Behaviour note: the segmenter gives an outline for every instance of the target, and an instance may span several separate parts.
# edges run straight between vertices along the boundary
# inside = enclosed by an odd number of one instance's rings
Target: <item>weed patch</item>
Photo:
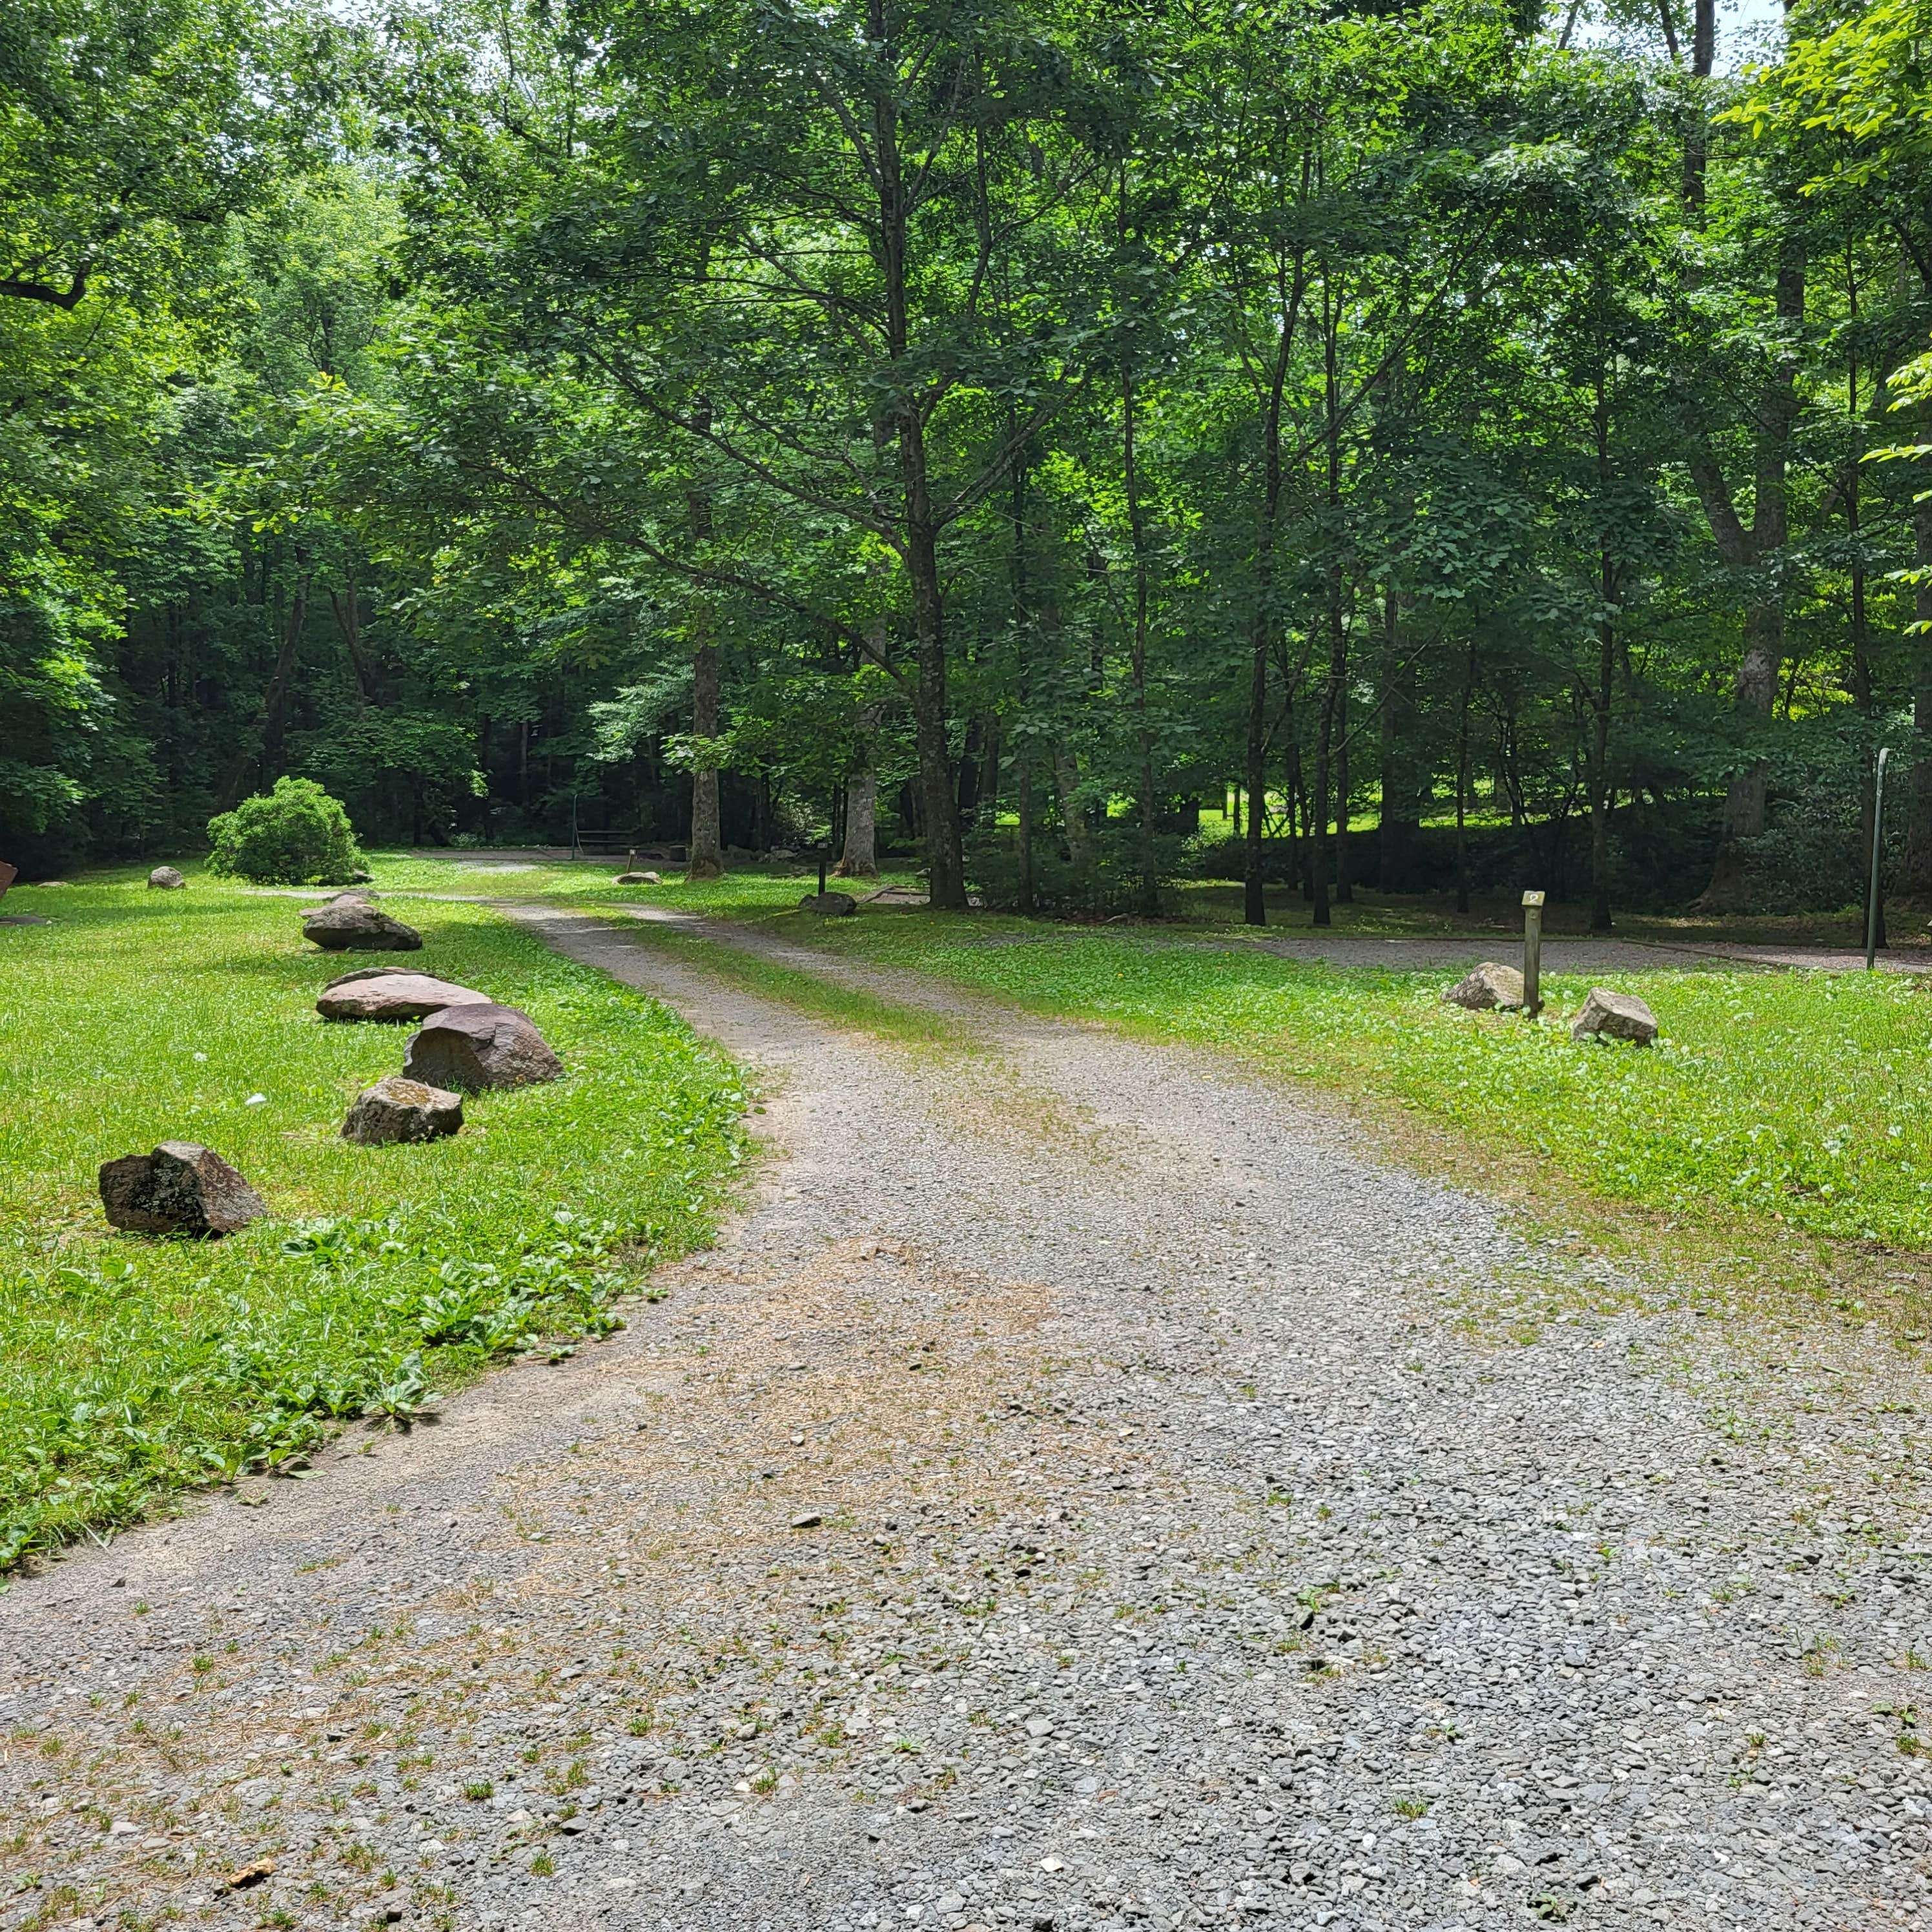
[[[442,1142],[368,1149],[342,1142],[338,1130],[354,1092],[400,1065],[407,1028],[322,1023],[312,1006],[322,983],[368,958],[322,955],[301,939],[296,902],[224,889],[201,878],[186,893],[150,896],[137,886],[76,886],[61,895],[54,925],[0,929],[0,1564],[133,1520],[170,1491],[264,1470],[296,1474],[334,1422],[356,1416],[400,1421],[504,1354],[610,1332],[649,1266],[704,1240],[742,1155],[737,1074],[660,1006],[556,955],[491,910],[419,901],[385,903],[424,932],[424,950],[406,961],[527,1010],[565,1059],[563,1081],[470,1099],[464,1134]],[[238,1166],[270,1203],[273,1217],[218,1244],[151,1240],[109,1229],[94,1190],[98,1163],[169,1138],[202,1140]]]

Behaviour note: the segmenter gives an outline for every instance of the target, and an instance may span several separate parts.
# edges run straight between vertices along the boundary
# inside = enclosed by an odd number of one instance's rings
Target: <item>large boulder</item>
[[[840,891],[828,890],[823,893],[807,893],[800,901],[800,910],[825,916],[844,916],[856,914],[858,902],[850,895]]]
[[[105,1163],[99,1169],[98,1186],[108,1219],[112,1226],[140,1232],[209,1237],[231,1234],[268,1213],[266,1204],[237,1171],[203,1144],[166,1141],[148,1154],[130,1155]]]
[[[1571,1028],[1573,1039],[1580,1041],[1593,1036],[1627,1041],[1646,1047],[1655,1041],[1659,1028],[1652,1010],[1640,998],[1600,987],[1592,989]]]
[[[1523,974],[1516,968],[1496,962],[1484,962],[1475,967],[1464,979],[1442,994],[1443,1000],[1473,1011],[1522,1007],[1524,1000]]]
[[[422,942],[418,932],[381,912],[365,901],[344,898],[302,914],[304,936],[326,950],[365,950],[398,951],[420,950]]]
[[[327,1020],[388,1022],[418,1019],[442,1009],[459,1006],[492,1004],[488,994],[423,974],[376,969],[363,971],[331,982],[316,1002],[316,1010]]]
[[[466,1090],[513,1087],[560,1078],[565,1070],[529,1017],[514,1007],[488,1003],[453,1006],[430,1014],[405,1048],[404,1072],[428,1084]]]
[[[164,865],[152,870],[146,881],[148,890],[184,890],[188,883],[184,877],[177,868]]]
[[[463,1103],[459,1094],[402,1076],[390,1076],[363,1091],[352,1105],[340,1132],[344,1138],[364,1145],[421,1142],[458,1133],[463,1125]]]

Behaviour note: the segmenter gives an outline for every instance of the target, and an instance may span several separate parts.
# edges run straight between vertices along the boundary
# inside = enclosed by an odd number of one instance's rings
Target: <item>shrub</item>
[[[312,781],[284,776],[278,780],[272,793],[245,799],[235,809],[211,819],[208,830],[214,845],[208,868],[215,874],[242,877],[256,882],[293,884],[348,883],[364,864],[344,804]]]

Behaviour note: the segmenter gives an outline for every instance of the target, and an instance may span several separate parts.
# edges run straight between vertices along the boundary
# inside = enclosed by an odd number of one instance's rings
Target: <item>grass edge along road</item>
[[[1932,1260],[1932,988],[1912,976],[1694,968],[1545,976],[1545,1019],[1464,1012],[1440,998],[1460,970],[1341,968],[1268,953],[1234,938],[1137,928],[1058,927],[992,916],[901,912],[828,923],[805,917],[770,920],[763,929],[854,962],[910,969],[1046,1016],[1103,1023],[1153,1038],[1206,1047],[1345,1098],[1406,1158],[1508,1195],[1533,1215],[1586,1220],[1593,1240],[1656,1254],[1686,1271],[1779,1278],[1813,1290],[1923,1288]],[[1567,1021],[1597,982],[1640,994],[1658,1012],[1663,1039],[1652,1050],[1571,1041]],[[1917,1294],[1895,1312],[1908,1324],[1924,1314]],[[1414,1123],[1435,1130],[1420,1146]]]
[[[528,1012],[565,1060],[561,1082],[469,1098],[460,1136],[418,1146],[354,1147],[338,1134],[348,1102],[362,1086],[400,1067],[408,1027],[323,1023],[312,1003],[328,978],[388,956],[322,954],[302,938],[296,903],[197,881],[191,892],[151,894],[138,884],[78,886],[33,897],[52,925],[0,928],[0,1144],[7,1180],[0,1238],[0,1566],[136,1520],[174,1492],[269,1469],[292,1472],[339,1420],[358,1415],[400,1420],[502,1357],[612,1331],[650,1266],[707,1241],[745,1154],[738,1071],[662,1006],[560,956],[492,910],[417,899],[385,902],[424,932],[424,948],[394,962],[472,986]],[[110,1229],[94,1191],[98,1163],[170,1138],[204,1141],[238,1167],[268,1202],[272,1217],[220,1242],[154,1240]]]

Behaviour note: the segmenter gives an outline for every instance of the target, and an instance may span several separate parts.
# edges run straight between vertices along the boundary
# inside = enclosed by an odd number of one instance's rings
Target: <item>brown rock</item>
[[[826,916],[843,916],[855,914],[858,903],[851,895],[839,891],[829,890],[822,894],[810,893],[803,896],[799,904],[801,910]]]
[[[456,1134],[463,1125],[463,1104],[460,1095],[403,1076],[390,1076],[363,1091],[352,1105],[340,1132],[344,1138],[362,1144],[378,1144],[424,1141]]]
[[[454,1006],[430,1013],[405,1048],[404,1072],[427,1083],[466,1090],[518,1086],[562,1077],[563,1066],[528,1016],[514,1007],[487,1004]]]
[[[400,1022],[418,1018],[446,1007],[490,1004],[488,994],[424,974],[373,970],[332,982],[316,1002],[316,1010],[326,1020]]]
[[[98,1176],[99,1190],[109,1221],[115,1226],[146,1233],[217,1236],[232,1233],[268,1213],[267,1205],[236,1169],[204,1145],[166,1141],[147,1155],[130,1155],[102,1165]]]
[[[1592,989],[1572,1026],[1572,1039],[1579,1041],[1594,1036],[1648,1046],[1655,1040],[1660,1028],[1651,1009],[1640,998],[1600,987]]]
[[[149,890],[177,890],[184,889],[188,883],[184,877],[177,868],[165,865],[154,868],[148,875],[147,884]]]
[[[1496,962],[1485,962],[1475,967],[1460,982],[1443,993],[1443,1000],[1474,1011],[1521,1007],[1524,1000],[1524,980],[1520,970]]]
[[[326,950],[365,950],[394,951],[419,950],[422,943],[419,932],[376,909],[364,899],[346,898],[331,902],[302,914],[304,936]]]

